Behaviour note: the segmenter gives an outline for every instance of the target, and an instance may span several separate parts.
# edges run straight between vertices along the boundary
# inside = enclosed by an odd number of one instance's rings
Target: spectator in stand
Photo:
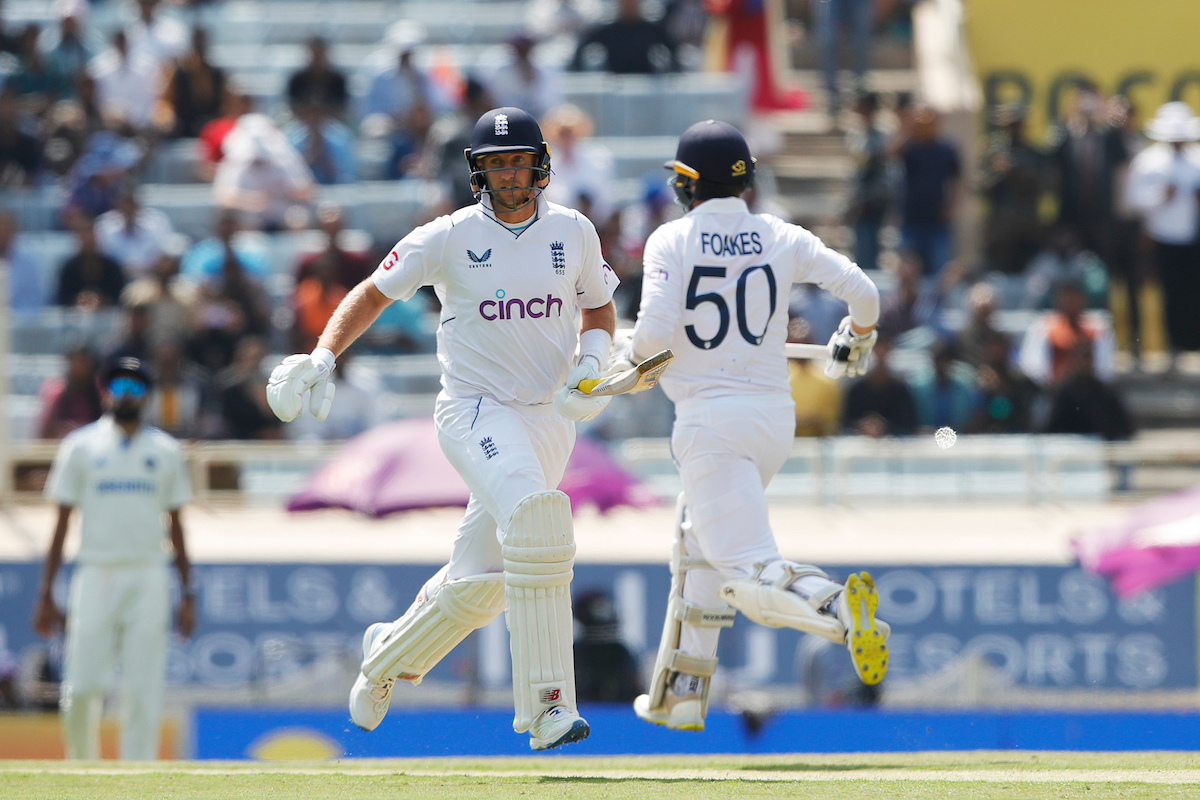
[[[153,372],[156,378],[154,386],[143,412],[143,418],[145,422],[178,438],[187,439],[197,438],[199,430],[201,391],[201,378],[196,369],[185,361],[182,348],[177,341],[169,339],[159,342],[153,349]]]
[[[157,261],[150,272],[128,284],[122,294],[122,304],[128,307],[141,305],[150,308],[151,339],[156,342],[182,340],[190,335],[199,302],[199,290],[195,283],[179,275],[180,263],[179,252],[185,243],[177,236],[171,243],[168,250]]]
[[[0,210],[0,265],[5,269],[11,310],[19,317],[30,317],[46,305],[49,292],[49,284],[43,262],[35,255],[34,250],[20,234],[16,218],[10,211]]]
[[[431,127],[418,171],[426,179],[439,181],[447,191],[449,208],[443,209],[445,213],[476,203],[473,185],[469,181],[469,176],[462,168],[462,154],[470,146],[473,127],[480,116],[497,106],[483,82],[469,77],[465,83],[462,102],[454,114],[444,116]]]
[[[242,116],[252,113],[254,108],[253,97],[249,94],[232,90],[227,86],[222,102],[222,115],[205,124],[198,134],[198,144],[197,175],[202,181],[211,182],[215,175],[218,165],[224,157],[224,145],[227,137]]]
[[[882,306],[879,325],[895,337],[921,327],[937,328],[940,303],[936,281],[924,279],[920,255],[913,251],[903,250],[898,253],[898,261],[896,269],[896,286],[881,299]]]
[[[182,276],[199,287],[220,280],[225,260],[232,258],[238,261],[242,270],[261,282],[269,279],[270,267],[266,253],[254,247],[243,238],[237,236],[238,227],[236,214],[230,211],[221,211],[214,218],[213,235],[193,245],[183,256],[180,271]]]
[[[335,117],[327,116],[320,103],[310,102],[293,106],[296,117],[284,130],[290,145],[301,155],[317,183],[324,185],[355,182],[356,178],[354,133]]]
[[[874,0],[822,0],[813,7],[815,32],[820,55],[828,102],[828,110],[835,125],[841,110],[841,88],[839,82],[839,46],[848,39],[852,45],[852,64],[855,92],[862,92],[865,88],[865,74],[870,65],[871,40],[875,8]],[[845,28],[849,28],[850,36],[845,38],[842,34]]]
[[[213,183],[214,199],[223,209],[234,212],[241,227],[272,232],[307,224],[308,215],[306,207],[313,194],[315,184],[311,172],[300,155],[270,118],[261,114],[246,114],[240,118],[223,144],[224,156],[217,169]]]
[[[1112,232],[1115,226],[1115,188],[1128,158],[1122,131],[1110,124],[1105,115],[1104,104],[1098,88],[1090,82],[1082,81],[1077,84],[1073,109],[1063,126],[1056,132],[1058,143],[1053,149],[1053,161],[1058,173],[1059,222],[1075,229],[1083,248],[1095,253],[1108,265],[1111,258]]]
[[[1043,152],[1026,141],[1024,133],[1026,109],[1022,103],[1008,103],[993,109],[991,120],[994,127],[984,159],[982,183],[983,195],[987,202],[987,214],[984,224],[984,257],[988,269],[1011,274],[1020,274],[1035,254],[1039,252],[1045,239],[1040,212],[1042,201],[1050,187],[1048,177],[1050,170],[1049,160]]]
[[[808,323],[813,342],[827,342],[839,326],[841,321],[848,313],[848,308],[845,302],[814,284],[795,284],[791,289],[788,308],[789,318],[801,317]]]
[[[127,279],[134,279],[148,273],[164,253],[175,234],[166,216],[158,210],[144,207],[139,202],[136,189],[131,186],[126,188],[119,197],[116,208],[99,216],[95,223],[95,233],[101,252],[119,262]]]
[[[306,441],[344,441],[373,428],[383,420],[379,400],[382,389],[378,376],[356,360],[356,348],[352,348],[339,355],[337,369],[330,377],[336,387],[337,402],[324,421],[318,420],[310,414],[299,417],[284,429],[290,439]]]
[[[125,307],[126,324],[124,333],[116,345],[103,359],[103,363],[115,363],[118,358],[133,357],[148,364],[153,351],[152,326],[152,308],[147,303]]]
[[[846,220],[854,229],[854,261],[864,270],[877,270],[880,250],[879,235],[893,203],[893,183],[888,159],[887,136],[877,125],[876,118],[880,99],[875,92],[861,94],[854,108],[861,121],[859,128],[847,137],[848,146],[856,161],[855,173],[852,182],[852,194]]]
[[[267,374],[262,370],[261,364],[267,353],[264,341],[256,336],[246,336],[238,342],[233,362],[218,376],[219,398],[222,419],[224,424],[224,438],[243,440],[274,440],[282,438],[282,424],[269,408],[266,397]]]
[[[151,60],[145,53],[131,50],[124,31],[118,30],[112,35],[110,48],[91,62],[89,71],[96,85],[97,100],[106,119],[112,127],[128,126],[137,131],[149,131],[154,121],[155,107],[161,91],[162,75],[159,62]]]
[[[582,35],[569,68],[574,71],[597,70],[618,74],[651,74],[675,71],[677,67],[674,46],[661,25],[644,18],[641,9],[641,0],[618,0],[618,17],[613,21],[595,26]]]
[[[68,308],[91,309],[117,307],[126,280],[119,263],[102,253],[99,249],[92,222],[84,217],[75,221],[73,228],[79,244],[78,252],[63,263],[59,271],[58,288],[56,294],[56,305]]]
[[[1047,433],[1058,433],[1098,435],[1109,441],[1133,438],[1134,426],[1129,413],[1118,392],[1096,374],[1093,363],[1093,349],[1085,342],[1079,342],[1068,352],[1066,360],[1065,377],[1053,394]]]
[[[65,226],[70,227],[76,218],[82,216],[91,220],[115,208],[119,197],[133,186],[136,180],[133,171],[144,155],[137,145],[108,130],[100,130],[89,136],[85,142],[83,152],[74,164],[68,177],[69,193],[62,215]]]
[[[978,368],[985,361],[986,341],[995,336],[1004,336],[996,328],[993,321],[998,301],[997,290],[987,281],[981,281],[970,287],[966,295],[966,304],[967,319],[957,334],[955,342],[956,349],[966,363]]]
[[[927,276],[937,276],[953,255],[952,228],[961,190],[961,166],[957,149],[954,144],[940,136],[938,115],[930,106],[918,104],[907,119],[892,147],[892,152],[901,159],[904,169],[904,185],[901,226],[901,246],[918,253]]]
[[[20,41],[20,51],[16,70],[3,82],[6,88],[11,87],[20,97],[24,106],[39,116],[55,102],[69,93],[71,86],[69,78],[52,69],[38,45],[40,26],[30,22],[23,30]]]
[[[14,189],[32,186],[37,178],[40,165],[41,152],[39,143],[33,132],[35,123],[22,117],[19,108],[20,101],[16,91],[9,85],[0,90],[0,189]]]
[[[299,115],[298,109],[315,106],[327,117],[344,118],[349,97],[346,77],[333,66],[329,59],[328,42],[320,36],[313,36],[308,43],[310,55],[308,65],[292,74],[287,83],[287,97],[293,113]]]
[[[85,346],[71,348],[66,355],[66,371],[63,377],[47,379],[39,390],[41,409],[38,420],[36,434],[39,439],[61,439],[74,430],[98,420],[103,412],[103,405],[97,381],[97,361],[93,352]]]
[[[915,402],[907,383],[890,369],[889,360],[892,347],[891,336],[881,333],[873,351],[874,363],[867,375],[851,384],[846,392],[842,426],[846,432],[864,435],[875,438],[916,434],[919,424]]]
[[[1034,413],[1040,394],[1036,384],[1011,364],[1012,345],[1008,337],[993,329],[982,338],[982,359],[977,368],[976,381],[980,394],[979,400],[972,418],[965,431],[971,433],[997,434],[1010,433],[1028,433],[1034,429]]]
[[[552,109],[541,121],[541,128],[551,149],[554,179],[543,193],[547,200],[579,210],[599,228],[607,223],[614,211],[613,185],[615,181],[612,154],[607,148],[591,140],[593,125],[591,118],[580,108],[572,104],[565,104]]]
[[[318,212],[318,222],[326,238],[323,250],[304,256],[297,267],[294,294],[295,318],[293,337],[296,351],[311,351],[334,309],[350,290],[369,275],[374,267],[362,253],[345,251],[339,240],[344,222],[342,210],[336,206],[324,205]]]
[[[82,28],[87,16],[88,6],[86,0],[55,0],[54,10],[59,22],[59,28],[55,35],[43,42],[43,51],[46,63],[51,73],[57,76],[64,83],[64,96],[73,96],[76,92],[76,76],[86,71],[87,65],[94,55],[91,48],[84,39]]]
[[[441,92],[424,72],[414,63],[415,43],[401,45],[395,61],[373,75],[370,79],[364,103],[360,132],[367,138],[388,139],[391,152],[387,178],[392,179],[407,175],[421,155],[432,121],[448,107]]]
[[[192,30],[190,48],[172,64],[165,81],[165,88],[159,110],[159,128],[175,137],[195,138],[199,136],[206,125],[220,116],[225,101],[226,79],[224,71],[208,60],[208,35],[205,29],[197,27]]]
[[[583,593],[572,605],[572,614],[576,622],[575,628],[578,632],[573,645],[576,692],[580,702],[629,704],[641,693],[641,678],[637,659],[621,639],[619,629],[619,617],[612,597],[602,590]]]
[[[1085,314],[1086,296],[1082,286],[1076,281],[1066,280],[1056,288],[1055,310],[1046,312],[1036,320],[1026,332],[1021,345],[1018,362],[1022,371],[1046,390],[1054,390],[1068,376],[1071,365],[1071,355],[1079,345],[1088,344],[1092,351],[1091,368],[1102,381],[1111,381],[1115,370],[1115,344],[1111,328],[1103,317]]]
[[[1050,235],[1046,247],[1029,262],[1024,278],[1026,294],[1022,305],[1027,308],[1046,309],[1053,307],[1054,288],[1067,279],[1083,286],[1088,308],[1106,310],[1108,306],[1108,274],[1104,262],[1094,253],[1082,249],[1075,228],[1065,225],[1057,225]]]
[[[532,56],[537,40],[528,32],[520,32],[509,39],[508,44],[510,50],[508,59],[489,74],[488,88],[496,107],[515,107],[523,109],[536,118],[540,118],[563,101],[559,73],[554,69],[535,63]]]
[[[805,108],[809,102],[808,95],[801,89],[782,89],[777,73],[775,53],[786,47],[781,40],[781,25],[771,18],[782,4],[774,5],[768,0],[704,0],[703,6],[713,17],[724,18],[727,32],[725,69],[748,79],[751,91],[750,103],[753,110],[765,112]]]
[[[1145,231],[1152,243],[1153,259],[1163,291],[1165,317],[1172,370],[1180,351],[1200,351],[1200,315],[1196,312],[1200,297],[1200,199],[1200,149],[1195,143],[1200,137],[1200,121],[1184,101],[1174,101],[1161,106],[1147,127],[1147,135],[1155,142],[1136,156],[1130,167],[1127,194],[1129,204],[1141,213],[1145,222]]]
[[[1141,350],[1144,344],[1142,337],[1142,297],[1144,292],[1161,306],[1162,300],[1157,284],[1146,280],[1144,264],[1148,256],[1141,212],[1131,203],[1128,190],[1129,174],[1126,170],[1123,183],[1118,187],[1112,243],[1111,257],[1107,265],[1109,273],[1109,302],[1119,349],[1130,352],[1133,370],[1140,369]],[[1132,159],[1149,145],[1137,117],[1137,111],[1127,97],[1116,95],[1109,99],[1106,115],[1112,125],[1119,130],[1126,152]]]
[[[160,13],[160,0],[137,0],[138,16],[125,30],[131,56],[148,63],[156,79],[161,80],[173,61],[183,55],[190,41],[188,26],[169,13]]]
[[[957,360],[952,344],[944,340],[938,340],[931,351],[932,370],[909,382],[909,388],[916,406],[919,424],[924,429],[932,431],[945,426],[958,430],[964,429],[972,419],[979,402],[979,396],[968,368]]]
[[[839,431],[843,402],[841,382],[824,375],[824,361],[815,359],[790,359],[788,363],[789,379],[792,398],[796,405],[795,437],[822,437],[835,435]],[[808,322],[799,316],[789,321],[787,342],[813,343],[812,329]]]

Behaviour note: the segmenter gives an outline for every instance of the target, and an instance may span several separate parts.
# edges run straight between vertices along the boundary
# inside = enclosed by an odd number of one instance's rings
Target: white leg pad
[[[824,609],[825,604],[844,588],[831,582],[826,588],[807,598],[787,589],[797,578],[813,574],[828,579],[828,575],[814,566],[787,563],[782,576],[773,583],[767,583],[757,578],[737,579],[726,582],[721,588],[721,596],[728,603],[756,623],[770,627],[786,627],[821,636],[840,644],[846,643],[846,627],[836,614]]]
[[[473,630],[486,626],[505,609],[505,586],[502,574],[494,573],[463,578],[444,583],[427,595],[423,589],[409,609],[391,625],[391,629],[382,637],[362,664],[362,672],[373,684],[393,678],[418,684],[429,671]]]
[[[513,726],[516,732],[526,732],[540,713],[554,706],[562,706],[575,713],[576,707],[573,656],[573,625],[570,594],[575,548],[570,502],[567,496],[558,490],[533,493],[521,500],[507,524],[502,542],[507,600],[507,626],[510,633],[515,714]]]
[[[689,602],[683,598],[683,585],[687,571],[695,569],[713,569],[706,561],[690,557],[685,551],[684,540],[685,508],[682,493],[677,503],[676,516],[677,537],[672,550],[671,569],[672,576],[667,610],[648,695],[635,704],[635,709],[644,719],[661,724],[669,724],[670,710],[667,706],[667,693],[672,676],[678,672],[709,679],[714,675],[718,663],[716,658],[701,657],[688,654],[679,649],[681,632],[684,624],[713,628],[724,628],[734,625],[736,612],[728,609],[715,610],[702,607]],[[701,692],[701,720],[706,714],[711,680],[704,680]]]

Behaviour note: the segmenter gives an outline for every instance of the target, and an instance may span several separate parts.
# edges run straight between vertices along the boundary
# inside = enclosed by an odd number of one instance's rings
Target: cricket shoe
[[[888,666],[888,650],[886,641],[891,629],[884,621],[874,618],[878,603],[878,595],[872,577],[866,571],[849,575],[842,592],[837,599],[837,616],[846,628],[846,644],[857,675],[865,684],[874,685],[883,680]]]
[[[588,723],[576,713],[562,706],[555,706],[541,713],[529,729],[531,750],[540,751],[556,748],[562,745],[579,741],[588,737],[590,730]]]
[[[381,723],[389,708],[391,692],[396,679],[389,678],[377,683],[372,682],[360,671],[349,695],[349,707],[351,719],[357,727],[365,731],[372,731]],[[363,637],[363,654],[364,660],[368,657],[376,638],[384,633],[391,623],[379,622],[368,627]]]
[[[663,693],[663,701],[659,706],[651,708],[650,704],[651,700],[648,694],[639,695],[632,705],[638,717],[645,721],[675,730],[703,731],[705,726],[703,694],[707,678],[678,674],[673,684]]]

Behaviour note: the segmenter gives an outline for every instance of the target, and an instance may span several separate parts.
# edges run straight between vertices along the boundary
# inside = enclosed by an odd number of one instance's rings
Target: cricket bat
[[[595,396],[607,396],[641,392],[654,387],[673,359],[673,352],[667,348],[629,369],[597,379],[584,379],[576,389],[584,394]]]
[[[827,345],[800,343],[792,343],[790,342],[785,344],[785,348],[786,356],[790,359],[822,359],[829,360],[832,356],[830,347]]]

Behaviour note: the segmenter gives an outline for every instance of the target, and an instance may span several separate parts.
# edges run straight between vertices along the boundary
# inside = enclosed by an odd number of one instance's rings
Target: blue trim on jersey
[[[482,401],[482,397],[481,396],[477,402],[475,417],[474,415],[470,428],[473,429],[473,427],[478,418],[479,413]]]

